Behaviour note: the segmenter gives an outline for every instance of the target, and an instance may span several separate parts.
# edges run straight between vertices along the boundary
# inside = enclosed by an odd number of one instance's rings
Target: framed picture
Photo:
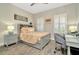
[[[46,22],[51,22],[51,19],[46,19]]]
[[[15,14],[14,15],[14,20],[17,20],[24,21],[28,22],[28,18],[26,17]]]

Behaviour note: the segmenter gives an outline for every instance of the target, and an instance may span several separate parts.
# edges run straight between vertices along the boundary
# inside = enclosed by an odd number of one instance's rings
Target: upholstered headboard
[[[22,25],[24,24],[20,25],[20,31],[31,32],[35,31],[34,30],[34,27],[30,27],[27,25]]]
[[[32,27],[22,27],[21,30],[21,32],[26,32],[24,33],[30,32],[34,32],[34,28]]]

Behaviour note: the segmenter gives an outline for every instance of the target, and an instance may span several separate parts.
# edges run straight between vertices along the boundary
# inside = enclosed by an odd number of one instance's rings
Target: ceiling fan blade
[[[49,4],[47,3],[42,3],[45,4]]]
[[[36,4],[37,3],[31,3],[30,6],[32,6]],[[41,3],[44,4],[49,4],[47,3]]]
[[[33,3],[29,6],[32,6],[36,3]]]

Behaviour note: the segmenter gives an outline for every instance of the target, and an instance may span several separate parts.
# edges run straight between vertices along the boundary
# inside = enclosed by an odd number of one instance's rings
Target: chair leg
[[[56,54],[56,51],[54,51],[54,54]]]
[[[55,55],[57,51],[61,51],[61,49],[58,49],[56,46],[55,49],[54,53]]]
[[[67,49],[61,48],[61,50],[62,54],[66,55],[67,53]]]
[[[55,54],[56,54],[57,47],[55,47],[54,55]]]
[[[56,47],[55,50],[60,51],[62,50]]]
[[[55,50],[57,50],[57,47],[55,47]]]

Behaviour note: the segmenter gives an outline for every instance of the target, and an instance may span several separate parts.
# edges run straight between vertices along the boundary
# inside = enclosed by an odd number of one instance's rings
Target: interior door
[[[51,21],[46,21],[45,19],[44,28],[45,28],[45,32],[50,32],[51,34],[51,29],[52,29],[51,25]]]

